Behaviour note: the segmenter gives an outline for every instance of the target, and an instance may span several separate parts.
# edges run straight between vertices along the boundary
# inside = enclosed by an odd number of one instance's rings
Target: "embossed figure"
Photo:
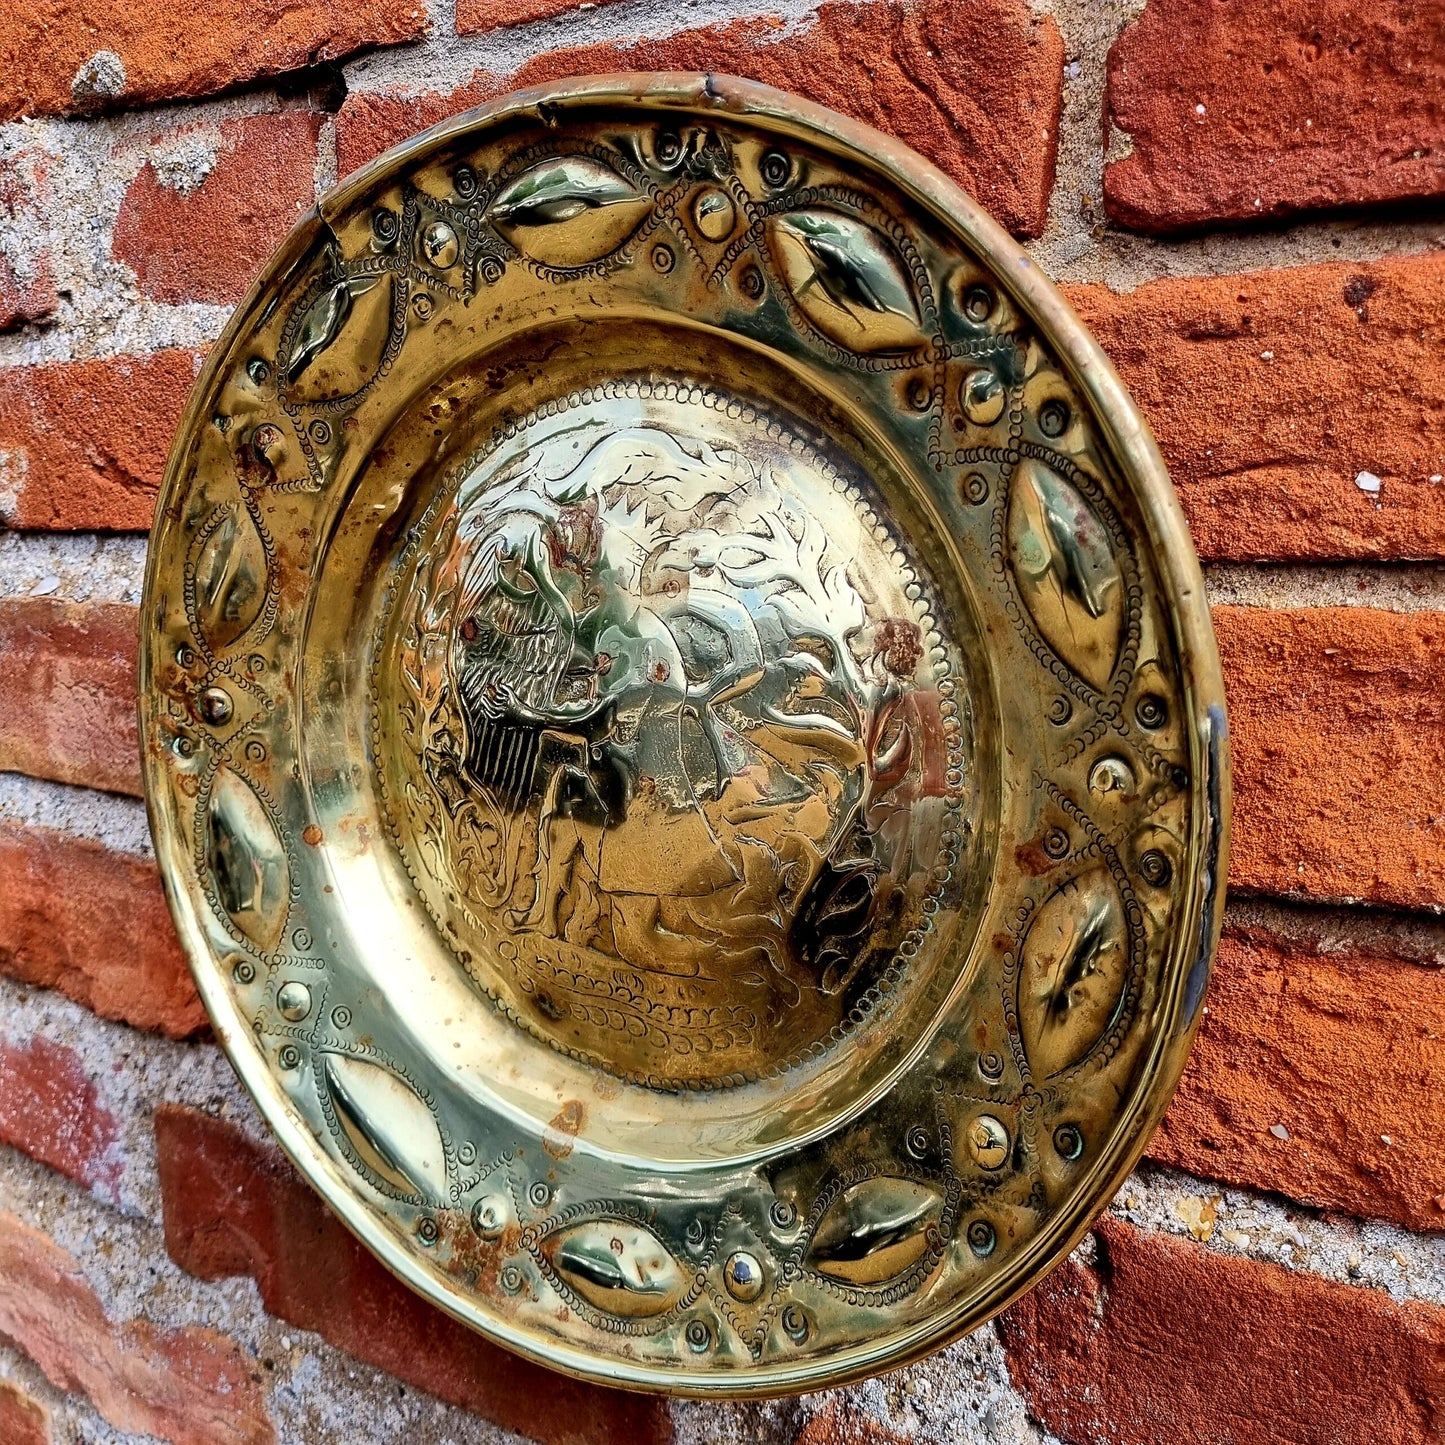
[[[775,479],[757,474],[749,460],[645,426],[597,437],[571,469],[552,476],[529,455],[513,477],[499,479],[458,539],[481,533],[462,583],[453,664],[468,730],[467,767],[471,777],[515,813],[536,797],[535,859],[520,853],[508,923],[552,935],[566,931],[581,891],[601,889],[614,900],[614,918],[574,926],[573,934],[622,952],[652,953],[667,925],[646,906],[670,898],[726,897],[727,914],[708,919],[726,949],[727,919],[765,871],[794,868],[798,900],[845,872],[856,881],[849,909],[860,933],[871,915],[873,868],[865,853],[850,864],[836,854],[868,847],[867,829],[855,829],[869,782],[865,745],[869,717],[897,680],[866,680],[853,653],[867,618],[841,562],[824,565],[825,538],[817,521],[786,505]],[[702,853],[722,866],[700,876],[695,853],[680,846],[645,849],[651,887],[609,856],[639,841],[626,826],[632,811],[688,835],[699,820],[710,836]],[[751,912],[749,937],[730,940],[734,952],[759,953],[782,978],[792,978],[786,918]],[[819,786],[833,805],[827,815],[803,818]],[[836,968],[813,982],[831,992],[845,981]],[[745,792],[746,824],[731,815],[736,791]],[[821,916],[826,899],[805,910]]]
[[[865,596],[856,549],[878,543],[853,524],[840,546],[814,508],[822,459],[762,428],[757,446],[718,443],[636,406],[625,425],[606,412],[554,420],[477,464],[462,481],[416,599],[418,672],[430,676],[428,775],[463,838],[461,884],[503,932],[539,1023],[568,1025],[580,993],[609,1018],[639,1008],[660,1052],[696,1030],[710,1052],[751,1051],[768,1030],[808,1036],[838,1018],[884,952],[874,936],[885,911],[889,937],[913,920],[926,867],[912,859],[917,822],[902,811],[941,771],[928,763],[915,715],[923,652],[919,625],[899,587],[891,598]]]

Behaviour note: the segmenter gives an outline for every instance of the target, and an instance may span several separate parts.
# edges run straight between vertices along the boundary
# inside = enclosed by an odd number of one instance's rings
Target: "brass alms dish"
[[[671,74],[584,80],[512,97],[431,130],[349,179],[291,234],[210,354],[169,463],[147,573],[140,711],[153,833],[177,922],[218,1035],[282,1144],[337,1213],[410,1285],[499,1342],[567,1371],[633,1387],[740,1396],[832,1384],[902,1362],[984,1321],[1061,1258],[1122,1181],[1166,1103],[1198,1019],[1223,889],[1228,790],[1221,683],[1198,569],[1154,442],[1092,340],[1025,256],[946,179],[896,142],[803,102],[742,82]]]

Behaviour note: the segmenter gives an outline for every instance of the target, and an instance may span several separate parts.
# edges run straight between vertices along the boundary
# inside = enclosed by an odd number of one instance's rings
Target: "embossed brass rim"
[[[753,1396],[834,1385],[903,1363],[986,1321],[1063,1258],[1126,1177],[1168,1101],[1198,1022],[1228,861],[1228,774],[1222,684],[1198,566],[1155,442],[1098,347],[1032,261],[950,181],[896,141],[791,96],[726,77],[632,74],[547,86],[488,104],[392,150],[333,192],[281,247],[208,356],[169,461],[147,564],[139,717],[148,808],[168,899],[217,1034],[282,1146],[350,1228],[403,1280],[458,1318],[519,1353],[596,1382],[683,1394]]]

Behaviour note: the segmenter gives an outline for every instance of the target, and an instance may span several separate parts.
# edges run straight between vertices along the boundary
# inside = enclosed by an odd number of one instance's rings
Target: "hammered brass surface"
[[[1198,570],[1154,444],[1096,347],[1029,260],[940,175],[893,141],[774,91],[713,77],[637,76],[574,82],[485,106],[390,153],[336,191],[287,241],[209,356],[170,462],[147,572],[140,711],[152,827],[174,912],[217,1032],[280,1141],[341,1217],[406,1281],[495,1340],[568,1371],[632,1387],[747,1395],[833,1384],[899,1363],[985,1320],[1065,1254],[1140,1153],[1184,1063],[1217,931],[1228,821],[1223,700]]]

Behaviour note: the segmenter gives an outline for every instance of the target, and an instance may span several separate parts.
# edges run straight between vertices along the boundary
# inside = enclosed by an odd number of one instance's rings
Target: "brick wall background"
[[[0,8],[0,1436],[9,1445],[158,1438],[186,1445],[383,1440],[637,1445],[750,1439],[787,1445],[857,1442],[1421,1442],[1445,1432],[1445,461],[1445,7],[1432,0],[787,0],[612,0],[33,0]],[[132,696],[143,542],[172,429],[201,356],[263,257],[320,190],[395,140],[478,99],[542,77],[627,67],[725,69],[774,82],[897,132],[959,179],[1064,283],[1155,425],[1205,563],[1230,695],[1237,801],[1231,904],[1204,1028],[1184,1083],[1144,1163],[1083,1248],[999,1324],[911,1369],[844,1392],[746,1408],[670,1404],[579,1387],[498,1353],[391,1283],[276,1155],[208,1032],[161,899],[138,793]]]

